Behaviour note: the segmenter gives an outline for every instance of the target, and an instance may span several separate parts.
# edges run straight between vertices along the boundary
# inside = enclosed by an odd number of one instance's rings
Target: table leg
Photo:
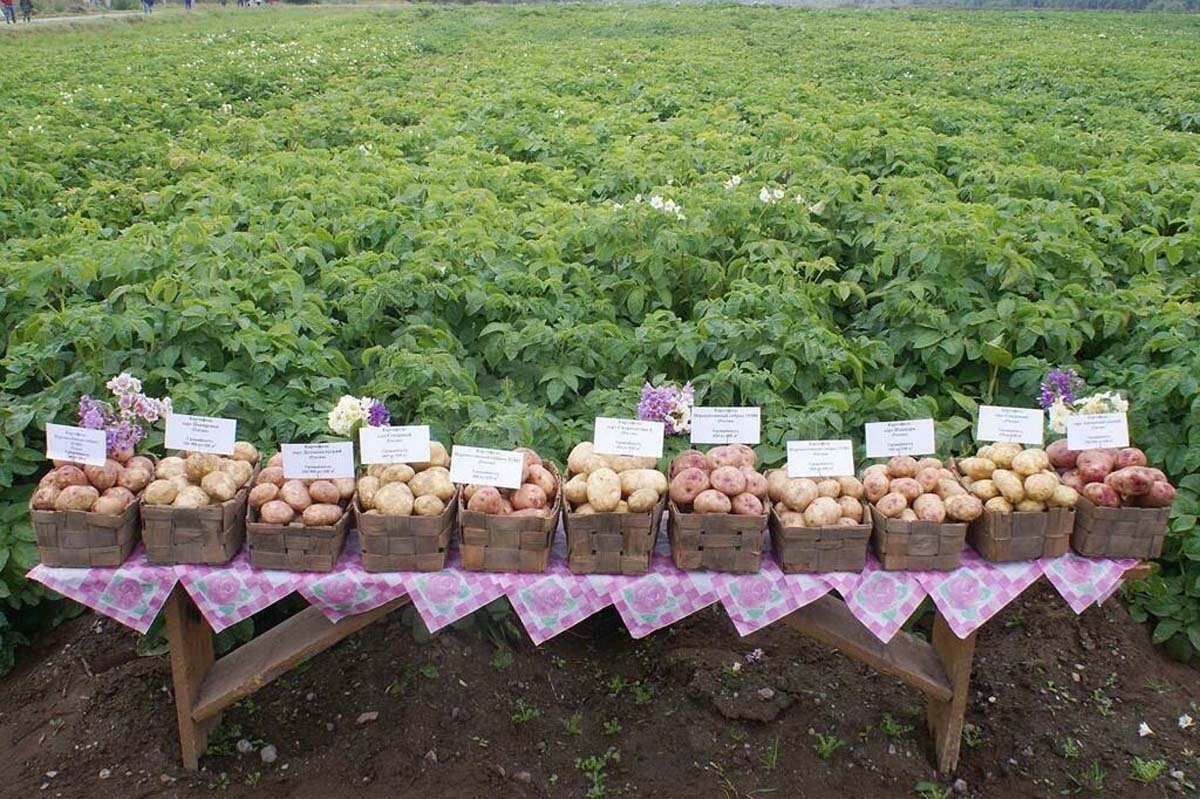
[[[969,697],[971,671],[976,641],[975,632],[964,639],[957,638],[939,611],[936,615],[932,635],[932,647],[941,660],[954,694],[947,701],[929,697],[927,718],[929,730],[934,740],[937,769],[944,773],[953,773],[958,763],[966,708]]]
[[[199,695],[201,686],[214,662],[213,631],[181,584],[176,584],[165,606],[167,633],[182,760],[185,769],[197,770],[200,756],[205,752],[208,734],[219,721],[220,716],[197,723],[193,718],[193,707]]]

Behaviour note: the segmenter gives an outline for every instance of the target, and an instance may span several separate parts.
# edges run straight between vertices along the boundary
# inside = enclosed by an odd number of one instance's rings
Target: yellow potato
[[[223,471],[213,471],[203,477],[200,487],[211,499],[222,502],[232,499],[237,492],[239,487],[233,476]]]
[[[359,505],[365,510],[374,509],[374,495],[382,485],[379,477],[368,474],[357,481],[357,489]]]
[[[996,467],[1002,469],[1010,469],[1015,456],[1022,451],[1021,445],[1014,443],[999,443],[992,445],[991,460],[995,463]]]
[[[1049,468],[1049,459],[1045,451],[1040,449],[1028,449],[1017,453],[1012,459],[1012,470],[1022,477],[1027,477]]]
[[[438,496],[431,494],[416,497],[413,504],[413,514],[419,516],[439,516],[445,509],[446,505]]]
[[[573,506],[581,505],[587,502],[587,477],[582,474],[576,474],[564,484],[563,490],[565,498]]]
[[[598,512],[614,512],[621,501],[621,483],[619,475],[611,469],[604,467],[592,471],[587,478],[587,493],[588,503]]]
[[[969,489],[970,493],[985,502],[1000,495],[1000,492],[992,479],[980,479],[973,482]]]
[[[178,493],[178,488],[167,479],[156,479],[148,485],[143,494],[143,498],[146,504],[151,505],[169,505],[173,503]]]
[[[1034,501],[1043,502],[1051,498],[1060,482],[1057,476],[1039,472],[1025,477],[1024,486],[1026,499]],[[1023,451],[1022,455],[1027,454]]]
[[[378,510],[384,515],[395,516],[407,516],[412,514],[414,505],[414,496],[409,486],[402,482],[397,481],[383,485],[373,495],[373,507]]]
[[[385,485],[396,482],[407,483],[414,477],[415,471],[412,467],[406,464],[393,464],[382,471],[379,476],[381,483]]]
[[[586,468],[589,460],[594,452],[592,442],[585,441],[578,444],[574,447],[568,457],[567,465],[570,472],[586,477],[588,473]]]
[[[1079,496],[1078,492],[1070,486],[1059,484],[1055,489],[1052,495],[1045,503],[1050,507],[1074,508],[1078,502]]]
[[[1013,506],[1008,500],[1001,496],[997,496],[987,500],[984,506],[987,511],[999,513],[1009,513],[1013,512]]]
[[[992,481],[1003,497],[1014,505],[1025,499],[1025,495],[1023,482],[1014,472],[1004,469],[997,469],[992,475]]]
[[[638,513],[646,513],[654,510],[659,500],[660,494],[651,488],[640,488],[631,493],[627,501],[629,512]]]
[[[654,469],[645,469],[637,468],[618,473],[623,496],[629,496],[641,489],[650,489],[661,495],[667,492],[668,485],[666,475]]]
[[[994,462],[988,459],[977,457],[972,458],[966,458],[958,462],[957,466],[960,473],[973,479],[986,479],[991,477],[997,466]]]

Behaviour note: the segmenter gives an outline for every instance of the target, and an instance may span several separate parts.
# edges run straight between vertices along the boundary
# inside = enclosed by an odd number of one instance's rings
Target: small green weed
[[[815,751],[822,760],[829,761],[833,754],[845,745],[845,741],[839,737],[822,733],[817,733],[817,742],[814,746]]]
[[[1144,760],[1136,755],[1131,764],[1131,778],[1139,782],[1147,784],[1158,780],[1167,769],[1167,761],[1163,759]]]

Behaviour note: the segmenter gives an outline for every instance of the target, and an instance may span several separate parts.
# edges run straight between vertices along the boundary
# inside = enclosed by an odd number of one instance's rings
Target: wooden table
[[[301,663],[410,602],[403,596],[365,613],[330,622],[317,607],[309,607],[219,659],[214,658],[213,631],[182,586],[177,584],[164,607],[183,765],[195,771],[206,748],[208,734],[216,727],[223,711]],[[839,598],[829,593],[780,620],[801,633],[842,652],[849,657],[921,691],[927,698],[927,726],[933,739],[936,769],[946,774],[954,772],[958,762],[977,633],[959,640],[938,610],[930,642],[901,630],[886,645],[866,630]],[[1125,573],[1128,580],[1150,574],[1150,564],[1141,564]]]

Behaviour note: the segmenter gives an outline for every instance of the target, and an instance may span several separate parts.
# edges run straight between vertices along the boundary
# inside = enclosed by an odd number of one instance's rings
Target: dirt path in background
[[[93,615],[82,616],[41,639],[0,687],[0,793],[7,796],[113,797],[210,797],[214,788],[231,797],[328,797],[353,786],[355,795],[367,797],[569,797],[591,796],[727,797],[912,797],[922,780],[949,788],[954,779],[932,773],[920,695],[776,625],[743,640],[721,612],[711,609],[642,641],[631,641],[610,609],[539,648],[519,641],[509,657],[471,630],[451,631],[419,646],[401,612],[367,629],[272,684],[227,714],[197,775],[180,770],[167,659],[135,657],[133,633]],[[1043,584],[1003,612],[981,633],[957,797],[1141,797],[1195,795],[1200,730],[1179,728],[1181,713],[1198,716],[1196,670],[1164,660],[1116,601],[1078,618]],[[1133,758],[1168,761],[1161,777],[1149,786],[1131,778]],[[816,752],[820,735],[843,742],[826,761]],[[278,760],[265,765],[260,749],[274,745]],[[255,750],[239,755],[242,738]],[[1139,737],[1142,721],[1155,735]],[[1167,775],[1181,768],[1183,782]]]

